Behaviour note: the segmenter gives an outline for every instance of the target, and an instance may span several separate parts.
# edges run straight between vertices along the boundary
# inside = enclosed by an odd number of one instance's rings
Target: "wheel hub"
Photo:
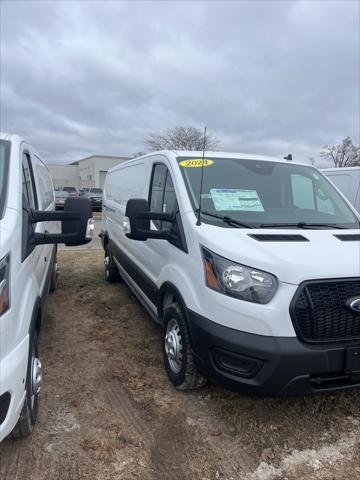
[[[108,275],[109,265],[110,261],[109,256],[106,256],[104,259],[104,266],[106,275]]]
[[[40,392],[42,384],[42,368],[41,361],[36,357],[33,358],[32,373],[32,391],[34,395],[36,395]]]
[[[165,351],[171,368],[175,373],[179,373],[181,369],[183,357],[182,352],[182,340],[179,325],[175,319],[171,319],[168,324],[165,337]]]

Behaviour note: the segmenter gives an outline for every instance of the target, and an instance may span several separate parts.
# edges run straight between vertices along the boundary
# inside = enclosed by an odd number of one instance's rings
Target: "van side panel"
[[[109,238],[114,245],[112,252],[118,262],[127,270],[126,265],[124,265],[124,258],[130,258],[139,266],[141,266],[142,260],[142,246],[138,244],[144,242],[134,242],[126,237],[125,232],[125,226],[126,222],[125,215],[127,201],[131,198],[147,198],[148,194],[148,188],[151,169],[149,163],[141,162],[131,162],[113,169],[107,174],[104,187],[103,218],[103,231],[107,233]]]
[[[348,168],[341,168],[329,170],[324,170],[323,172],[328,178],[341,192],[349,201],[360,214],[360,167],[350,167]]]

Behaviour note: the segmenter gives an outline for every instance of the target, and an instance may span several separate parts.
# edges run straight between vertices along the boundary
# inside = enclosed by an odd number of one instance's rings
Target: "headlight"
[[[202,248],[205,270],[205,274],[207,286],[222,293],[247,301],[264,304],[268,303],[273,297],[277,289],[277,281],[276,277],[268,273],[246,266],[233,262],[206,249]]]
[[[10,277],[10,255],[8,254],[0,260],[0,316],[8,310],[10,306],[10,281],[9,283]]]

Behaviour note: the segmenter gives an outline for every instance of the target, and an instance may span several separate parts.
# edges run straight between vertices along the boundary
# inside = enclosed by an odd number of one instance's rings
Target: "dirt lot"
[[[44,386],[42,391],[39,421],[31,439],[20,441],[6,440],[0,447],[0,480],[77,480],[82,479],[201,480],[360,479],[360,392],[302,398],[264,399],[237,395],[214,386],[192,393],[176,391],[167,380],[163,367],[160,346],[160,331],[124,284],[109,285],[103,280],[102,250],[60,251],[60,275],[58,291],[50,297],[47,320],[41,340],[41,350],[44,367]]]

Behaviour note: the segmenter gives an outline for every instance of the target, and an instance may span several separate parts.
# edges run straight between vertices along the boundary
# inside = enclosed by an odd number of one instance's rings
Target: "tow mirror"
[[[125,233],[127,237],[134,240],[143,241],[147,240],[148,238],[157,239],[169,239],[170,235],[170,230],[152,230],[150,222],[152,220],[163,221],[171,223],[175,223],[175,216],[172,214],[150,212],[147,200],[143,199],[129,199],[127,203],[125,215],[129,218],[130,226],[130,232]]]
[[[92,211],[90,202],[87,198],[69,197],[65,200],[64,209],[62,212],[50,211],[36,211],[31,209],[24,195],[23,200],[23,236],[22,259],[26,258],[37,245],[46,244],[54,244],[63,243],[67,246],[75,246],[85,244],[91,241],[94,227],[94,222],[92,218]],[[61,233],[52,234],[47,232],[43,233],[39,233],[35,232],[34,225],[39,222],[48,222],[51,221],[61,221]]]
[[[61,221],[61,234],[40,233],[34,233],[35,244],[46,244],[63,243],[67,246],[77,246],[91,242],[93,228],[92,211],[90,201],[86,198],[72,197],[68,197],[65,201],[63,212],[45,211],[31,211],[32,223],[55,221]]]

